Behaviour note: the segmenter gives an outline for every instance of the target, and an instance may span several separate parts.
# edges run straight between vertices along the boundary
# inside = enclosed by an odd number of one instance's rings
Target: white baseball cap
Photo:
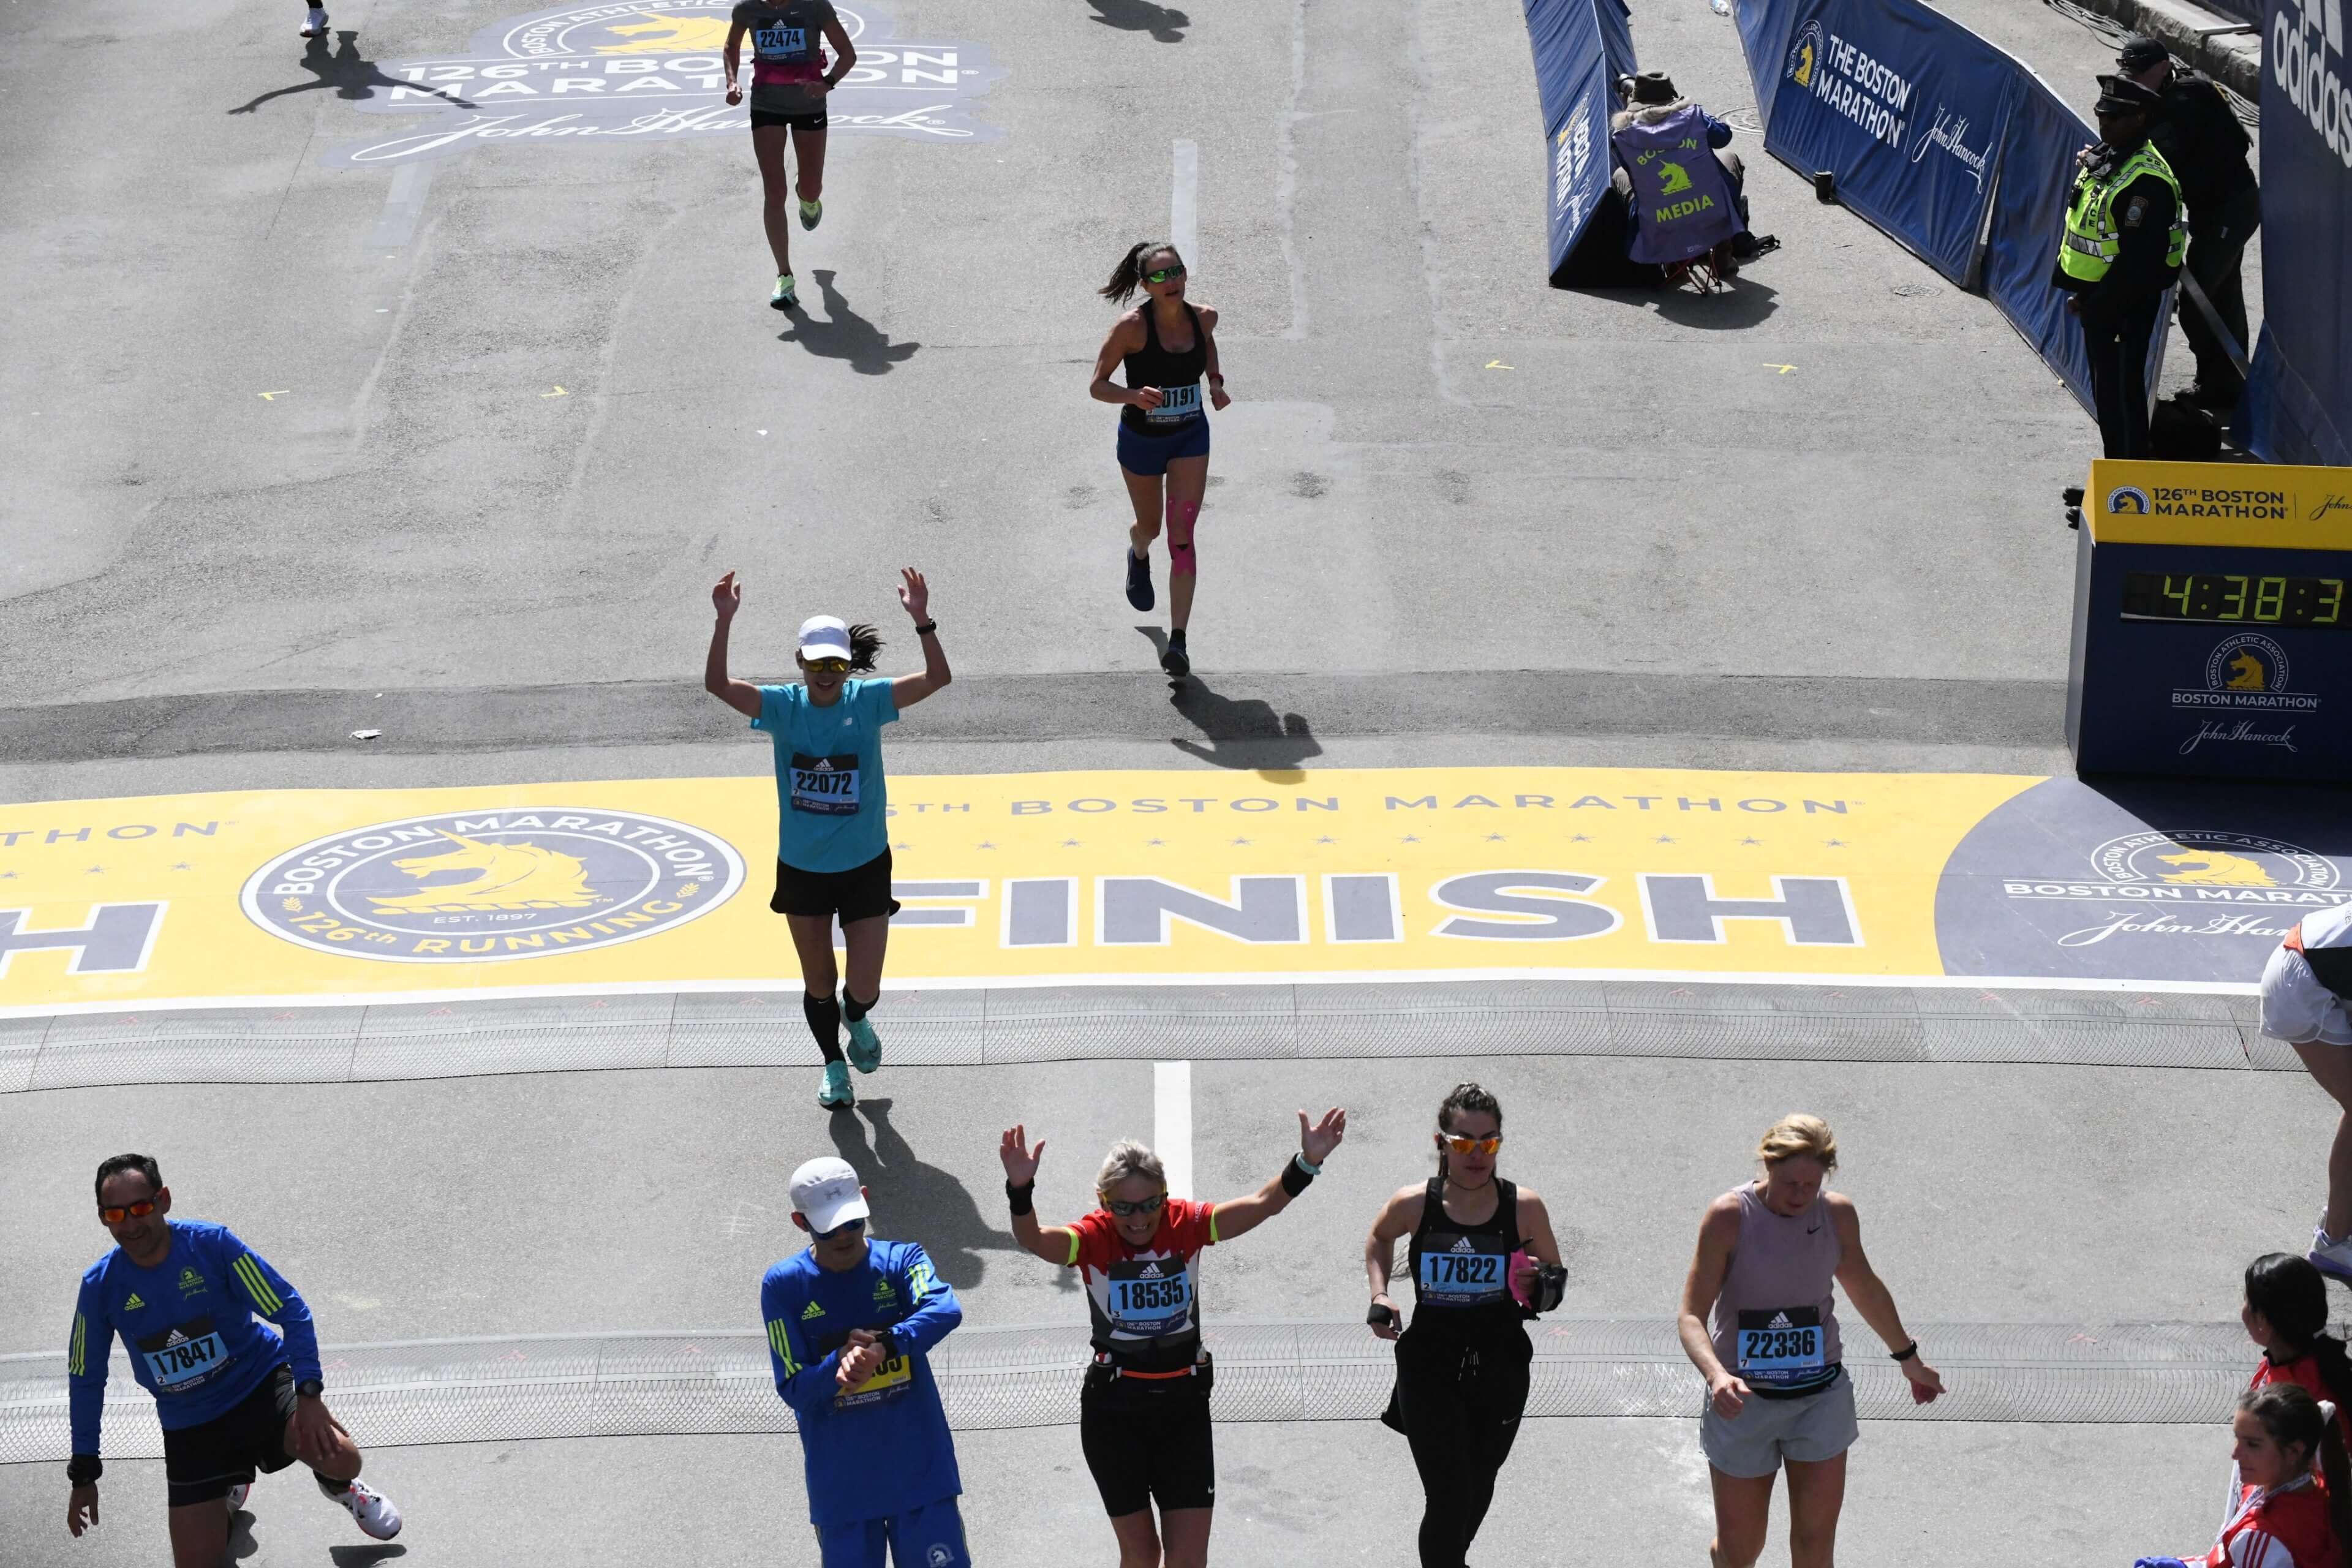
[[[820,1157],[805,1163],[793,1172],[788,1186],[793,1210],[805,1217],[812,1231],[822,1233],[836,1229],[848,1220],[867,1217],[870,1213],[857,1173],[850,1164],[837,1157]]]
[[[846,660],[854,658],[847,627],[845,622],[835,616],[818,616],[807,618],[800,626],[797,641],[798,651],[805,658],[837,658]]]

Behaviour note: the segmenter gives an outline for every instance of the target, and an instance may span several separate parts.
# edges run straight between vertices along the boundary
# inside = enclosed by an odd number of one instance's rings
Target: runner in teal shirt
[[[761,687],[730,678],[728,668],[729,633],[742,594],[731,571],[712,590],[716,618],[706,666],[706,688],[771,735],[775,753],[780,808],[777,879],[770,908],[786,918],[803,970],[804,1012],[825,1063],[819,1104],[839,1110],[856,1103],[847,1068],[871,1073],[880,1065],[880,1041],[867,1015],[879,997],[889,919],[899,907],[894,900],[880,731],[904,710],[950,683],[951,674],[929,614],[927,584],[919,571],[904,568],[898,595],[915,626],[926,660],[921,672],[887,679],[851,679],[873,668],[882,642],[875,627],[826,616],[812,616],[800,626],[795,657],[803,682]],[[846,992],[837,996],[833,929],[839,921],[849,968]],[[845,1058],[839,1036],[845,1021],[849,1034]]]

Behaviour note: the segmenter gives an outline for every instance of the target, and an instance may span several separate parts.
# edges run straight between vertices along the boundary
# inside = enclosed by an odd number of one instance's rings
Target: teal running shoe
[[[793,276],[788,273],[778,275],[770,300],[772,308],[781,311],[789,311],[798,306]]]
[[[844,1019],[849,1038],[845,1051],[850,1063],[861,1073],[871,1074],[878,1068],[881,1061],[881,1046],[869,1016],[852,1020]]]
[[[846,1062],[837,1060],[825,1063],[823,1086],[817,1098],[820,1106],[828,1110],[841,1110],[854,1107],[856,1099],[849,1077]]]

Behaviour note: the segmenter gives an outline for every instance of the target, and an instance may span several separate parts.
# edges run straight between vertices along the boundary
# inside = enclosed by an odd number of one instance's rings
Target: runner
[[[1708,1205],[1683,1295],[1678,1329],[1684,1350],[1707,1382],[1699,1440],[1710,1465],[1717,1528],[1710,1561],[1718,1568],[1750,1568],[1765,1548],[1774,1472],[1785,1462],[1789,1477],[1791,1568],[1830,1568],[1843,1494],[1846,1450],[1859,1435],[1851,1382],[1843,1369],[1832,1279],[1843,1285],[1853,1306],[1893,1351],[1916,1404],[1929,1403],[1943,1392],[1941,1381],[1904,1331],[1892,1294],[1873,1271],[1862,1247],[1857,1212],[1850,1199],[1823,1190],[1837,1163],[1836,1141],[1820,1118],[1796,1113],[1768,1131],[1757,1150],[1764,1173]]]
[[[2194,1559],[2140,1557],[2137,1568],[2344,1568],[2346,1544],[2352,1540],[2352,1509],[2347,1509],[2348,1465],[2335,1411],[2295,1384],[2275,1384],[2242,1394],[2233,1424],[2233,1458],[2242,1484],[2212,1548]]]
[[[1417,1542],[1422,1568],[1460,1568],[1492,1501],[1496,1479],[1513,1445],[1528,1393],[1531,1349],[1522,1324],[1559,1304],[1567,1279],[1547,1210],[1535,1192],[1500,1178],[1496,1170],[1502,1141],[1502,1109],[1494,1096],[1474,1082],[1455,1086],[1438,1108],[1435,1133],[1439,1173],[1427,1183],[1401,1188],[1384,1205],[1370,1234],[1364,1255],[1372,1300],[1366,1320],[1378,1338],[1397,1341],[1395,1392],[1382,1421],[1406,1435],[1426,1498]],[[1388,1293],[1396,1242],[1408,1236],[1416,1306],[1408,1328]]]
[[[747,30],[753,38],[754,66],[750,121],[764,195],[763,225],[778,272],[770,302],[773,309],[789,311],[798,304],[790,258],[785,145],[789,135],[797,163],[798,215],[803,228],[813,230],[821,222],[828,96],[856,65],[856,52],[830,0],[736,0],[723,50],[730,106],[742,102],[740,66],[740,43]],[[820,35],[833,48],[831,70],[817,40]]]
[[[257,1474],[275,1473],[299,1459],[312,1469],[320,1492],[351,1513],[364,1534],[382,1542],[398,1535],[402,1517],[390,1500],[358,1480],[362,1454],[324,1404],[317,1340],[310,1310],[295,1288],[225,1226],[168,1219],[173,1199],[152,1156],[124,1153],[101,1162],[95,1179],[99,1215],[118,1245],[82,1277],[68,1355],[71,1437],[68,1529],[76,1539],[99,1522],[101,1421],[111,1344],[121,1334],[136,1381],[153,1395],[163,1440],[169,1534],[175,1568],[219,1568],[226,1562],[230,1514],[242,1507]]]
[[[2324,1273],[2352,1282],[2352,905],[2346,905],[2300,920],[2270,956],[2261,981],[2262,1033],[2290,1044],[2312,1078],[2336,1101],[2342,1112],[2329,1155],[2326,1200],[2307,1258]]]
[[[2264,1352],[2249,1386],[2258,1389],[2273,1383],[2293,1382],[2318,1399],[2336,1404],[2347,1442],[2352,1442],[2352,1366],[2344,1342],[2328,1334],[2328,1304],[2324,1276],[2305,1258],[2274,1252],[2257,1258],[2245,1270],[2242,1320],[2250,1337]]]
[[[1160,664],[1179,679],[1191,670],[1185,637],[1196,584],[1195,528],[1207,484],[1210,429],[1202,401],[1202,381],[1207,382],[1208,407],[1222,411],[1229,405],[1213,339],[1216,310],[1187,301],[1185,266],[1172,244],[1152,240],[1130,247],[1099,294],[1123,306],[1140,287],[1147,302],[1123,314],[1114,325],[1095,363],[1090,396],[1123,406],[1116,452],[1135,515],[1125,556],[1127,599],[1137,611],[1149,612],[1155,604],[1148,552],[1161,530],[1163,493],[1170,559],[1171,629]],[[1123,362],[1126,386],[1110,382],[1111,372]]]
[[[867,1014],[879,999],[889,919],[900,908],[892,897],[887,795],[880,747],[880,728],[951,681],[951,673],[929,615],[927,582],[918,570],[905,568],[898,595],[914,623],[926,658],[923,671],[891,679],[851,679],[853,672],[871,670],[883,643],[873,626],[819,615],[802,623],[795,657],[805,683],[761,687],[729,678],[728,635],[742,593],[731,570],[712,590],[716,618],[706,664],[706,688],[772,736],[780,799],[779,855],[772,910],[786,917],[804,980],[803,1011],[825,1063],[819,1104],[841,1110],[856,1103],[839,1037],[845,1019],[849,1034],[848,1063],[869,1074],[880,1066],[881,1044]],[[837,916],[847,956],[848,989],[837,997],[833,930]]]
[[[812,1237],[810,1247],[766,1270],[760,1299],[776,1388],[795,1415],[804,1458],[805,1486],[823,1568],[883,1568],[886,1557],[898,1568],[970,1568],[957,1499],[961,1490],[957,1458],[927,1352],[961,1322],[962,1309],[919,1245],[868,1238],[869,1195],[846,1161],[824,1156],[801,1164],[789,1180],[793,1224]]]
[[[1209,1401],[1214,1364],[1201,1342],[1197,1280],[1200,1251],[1244,1234],[1282,1211],[1311,1183],[1345,1135],[1346,1112],[1333,1108],[1313,1127],[1299,1111],[1300,1152],[1254,1195],[1213,1205],[1169,1195],[1163,1164],[1148,1148],[1128,1140],[1113,1145],[1097,1176],[1097,1208],[1069,1226],[1041,1227],[1034,1213],[1034,1183],[1045,1140],[1029,1146],[1023,1125],[1003,1132],[1000,1150],[1015,1239],[1024,1249],[1054,1265],[1077,1268],[1087,1289],[1095,1360],[1081,1388],[1081,1445],[1118,1542],[1121,1568],[1199,1568],[1206,1563],[1214,1498],[1214,1464]]]

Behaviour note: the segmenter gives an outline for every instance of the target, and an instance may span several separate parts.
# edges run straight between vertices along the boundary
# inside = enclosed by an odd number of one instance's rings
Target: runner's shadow
[[[1184,40],[1183,29],[1191,25],[1191,19],[1185,12],[1145,0],[1088,0],[1097,22],[1123,30],[1148,32],[1160,42],[1177,43]]]
[[[404,1556],[406,1550],[404,1545],[394,1543],[365,1545],[338,1545],[328,1548],[330,1559],[340,1568],[368,1568]]]
[[[259,1551],[259,1544],[252,1531],[255,1515],[240,1508],[230,1515],[228,1539],[228,1561],[233,1563],[243,1562],[257,1555]]]
[[[1187,737],[1171,737],[1171,744],[1186,754],[1224,768],[1255,771],[1271,783],[1296,784],[1305,776],[1297,764],[1323,752],[1306,719],[1297,713],[1278,713],[1269,702],[1260,699],[1230,699],[1211,689],[1196,675],[1171,684],[1170,705],[1198,729],[1209,742],[1206,746]],[[1157,627],[1140,628],[1154,643],[1156,651],[1165,651],[1165,636]]]
[[[892,343],[887,335],[851,310],[835,283],[836,272],[823,269],[811,274],[822,294],[827,319],[821,321],[804,310],[793,318],[793,326],[779,335],[779,342],[796,342],[818,356],[845,360],[857,374],[882,375],[919,351],[921,344],[912,342]]]
[[[975,1288],[985,1274],[984,1250],[1014,1250],[1012,1236],[990,1227],[966,1188],[950,1173],[922,1162],[890,1122],[891,1099],[859,1099],[854,1111],[836,1112],[828,1120],[838,1153],[857,1172],[861,1184],[872,1189],[878,1211],[875,1229],[880,1234],[922,1244],[940,1278],[958,1289]]]
[[[383,75],[375,62],[362,58],[355,46],[356,31],[341,31],[340,48],[331,53],[326,37],[309,39],[301,62],[318,79],[268,91],[226,112],[233,114],[250,114],[264,103],[289,95],[331,88],[345,100],[363,100],[374,96],[373,89],[404,88],[433,96],[459,107],[475,108],[473,102],[432,88]]]

